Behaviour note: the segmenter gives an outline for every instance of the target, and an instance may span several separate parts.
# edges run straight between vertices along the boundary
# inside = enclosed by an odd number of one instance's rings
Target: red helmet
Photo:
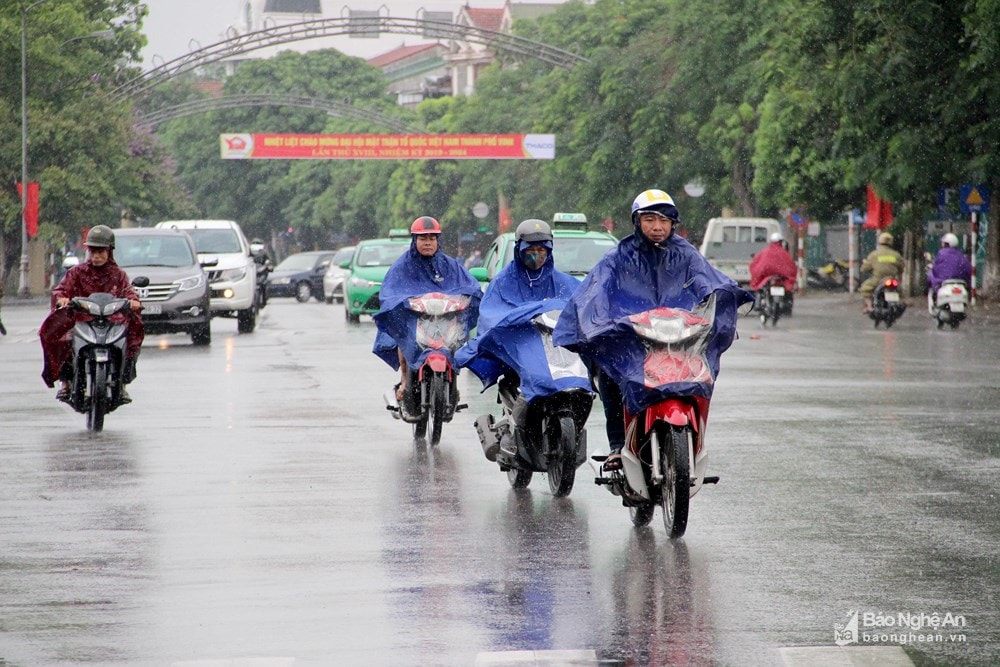
[[[441,234],[441,227],[439,222],[434,218],[430,216],[421,216],[414,220],[410,228],[411,235],[437,234]]]

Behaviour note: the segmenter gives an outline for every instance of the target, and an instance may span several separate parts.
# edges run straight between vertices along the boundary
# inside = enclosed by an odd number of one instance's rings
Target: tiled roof
[[[408,46],[404,45],[385,53],[373,57],[367,60],[370,65],[381,68],[396,62],[406,59],[423,52],[432,50],[436,47],[441,46],[437,43],[430,43]]]
[[[496,9],[488,8],[473,8],[466,6],[465,10],[469,17],[473,26],[494,31],[499,31],[504,11],[503,8]]]

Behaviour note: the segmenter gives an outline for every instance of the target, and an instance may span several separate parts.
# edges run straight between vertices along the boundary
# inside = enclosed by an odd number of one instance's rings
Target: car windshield
[[[410,247],[409,243],[397,242],[399,243],[388,242],[377,244],[370,244],[361,247],[356,265],[359,267],[384,267],[389,266],[405,252]]]
[[[353,247],[344,247],[337,251],[331,263],[338,268],[342,264],[350,261],[353,256],[355,248]]]
[[[553,254],[556,268],[565,273],[579,276],[586,275],[603,256],[617,244],[614,240],[606,238],[599,238],[555,236],[553,244]],[[514,257],[514,241],[512,240],[506,254],[508,264]]]
[[[119,234],[116,239],[115,258],[116,263],[122,267],[149,266],[181,267],[197,264],[186,239],[180,236],[171,236],[159,235],[151,236]]]
[[[312,268],[316,262],[318,255],[303,254],[299,253],[288,257],[281,262],[275,267],[274,271],[299,271],[308,270]]]
[[[241,253],[241,248],[238,236],[234,230],[230,229],[185,229],[184,231],[190,235],[194,242],[198,253]]]

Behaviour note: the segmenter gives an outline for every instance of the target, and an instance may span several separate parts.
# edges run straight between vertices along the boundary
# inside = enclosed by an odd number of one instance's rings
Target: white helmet
[[[945,234],[941,237],[941,246],[946,247],[957,248],[959,244],[959,240],[955,234],[949,232]]]
[[[773,232],[769,238],[769,242],[773,243],[778,242],[783,242],[783,235],[779,232]]]

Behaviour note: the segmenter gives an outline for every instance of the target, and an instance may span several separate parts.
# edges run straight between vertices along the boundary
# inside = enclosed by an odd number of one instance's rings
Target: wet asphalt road
[[[736,345],[724,356],[709,425],[710,470],[723,480],[695,496],[686,538],[670,542],[657,515],[650,529],[633,530],[626,511],[581,468],[571,497],[554,500],[539,474],[527,492],[512,492],[502,474],[483,458],[471,421],[494,404],[467,373],[460,382],[471,408],[446,427],[439,449],[414,448],[407,427],[384,412],[381,395],[395,375],[369,352],[374,327],[346,325],[340,306],[273,299],[254,335],[237,335],[235,321],[215,320],[211,348],[192,348],[185,336],[147,337],[129,405],[108,416],[104,433],[87,434],[82,417],[54,400],[39,378],[41,359],[35,331],[45,313],[40,305],[4,305],[1,315],[10,333],[0,346],[0,665],[166,665],[258,657],[270,665],[473,665],[484,652],[585,648],[609,665],[781,665],[780,647],[834,644],[834,627],[855,611],[883,618],[903,613],[962,616],[965,627],[950,627],[932,641],[909,640],[906,652],[915,664],[988,664],[1000,663],[1000,324],[978,316],[955,332],[939,332],[916,303],[890,331],[874,330],[848,296],[816,294],[798,301],[795,316],[770,329],[744,317]],[[599,408],[588,427],[591,450],[606,446]]]

